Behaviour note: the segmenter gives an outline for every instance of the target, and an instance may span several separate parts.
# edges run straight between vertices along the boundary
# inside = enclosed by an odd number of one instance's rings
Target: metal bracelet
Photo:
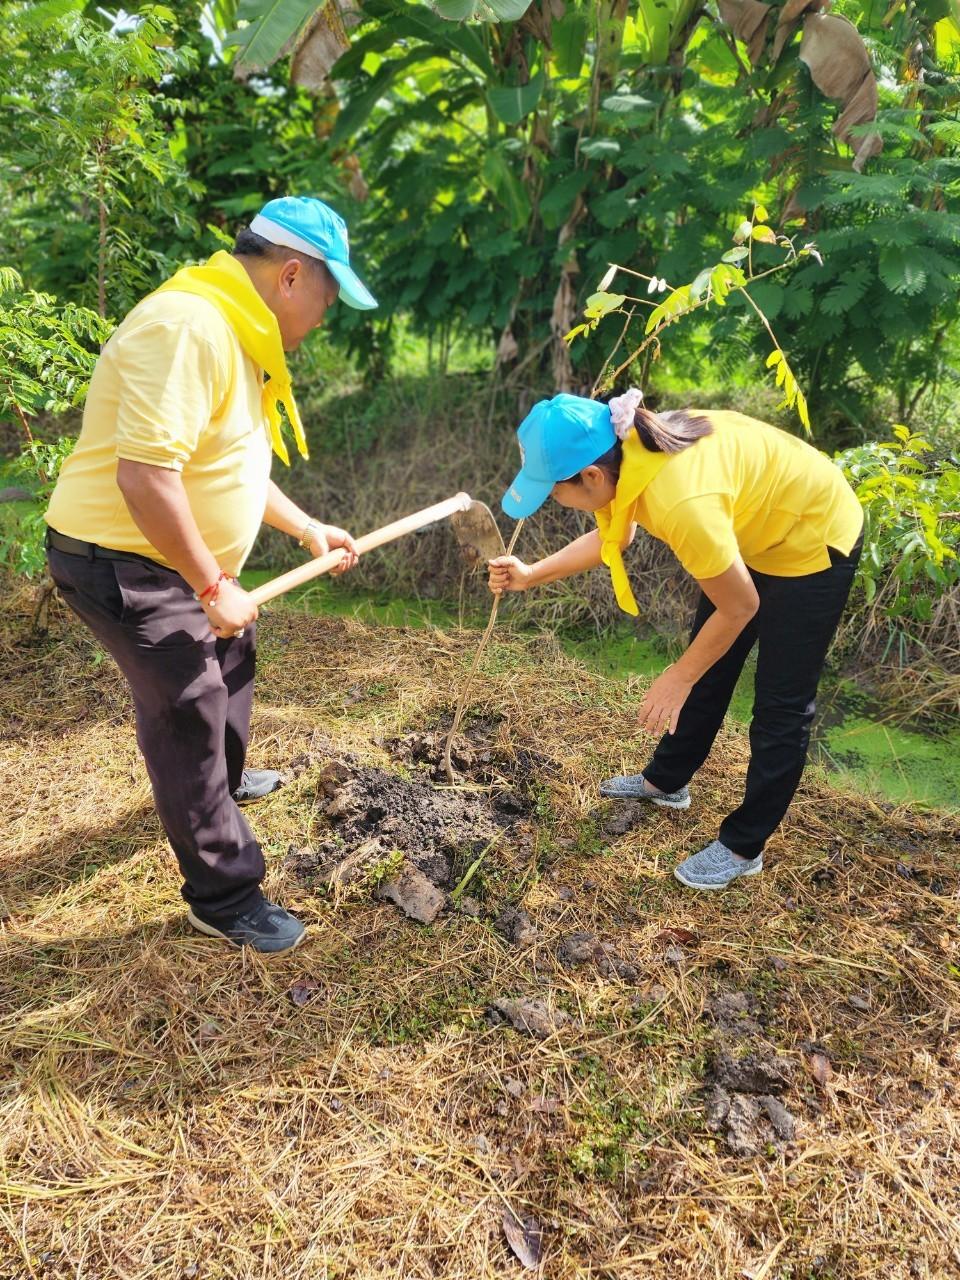
[[[302,532],[299,539],[298,544],[304,550],[310,550],[310,542],[313,536],[319,532],[319,523],[311,519],[307,523]]]

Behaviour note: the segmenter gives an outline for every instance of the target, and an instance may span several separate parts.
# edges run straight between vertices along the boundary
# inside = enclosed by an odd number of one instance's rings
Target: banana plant
[[[471,21],[506,22],[520,20],[530,7],[531,0],[435,0],[433,7],[439,16],[450,21],[462,22]]]
[[[314,38],[317,29],[340,36],[345,32],[345,11],[337,0],[330,0],[318,5],[315,0],[238,0],[214,0],[210,16],[217,25],[228,19],[233,28],[226,37],[225,44],[238,50],[234,68],[236,75],[243,76],[265,70],[280,58],[301,46],[307,38]],[[530,7],[532,0],[436,0],[431,7],[438,16],[451,22],[513,22],[521,19]],[[349,47],[349,40],[343,35],[339,54]]]
[[[236,20],[245,24],[229,32],[224,42],[227,47],[236,47],[238,52],[234,64],[235,75],[242,76],[268,69],[273,63],[296,47],[298,40],[319,15],[326,15],[330,22],[338,21],[342,27],[342,18],[337,0],[329,0],[324,4],[318,5],[315,0],[239,0],[236,10]]]
[[[635,22],[646,61],[652,66],[663,66],[667,64],[680,42],[685,42],[692,24],[698,20],[703,10],[702,0],[638,0]]]

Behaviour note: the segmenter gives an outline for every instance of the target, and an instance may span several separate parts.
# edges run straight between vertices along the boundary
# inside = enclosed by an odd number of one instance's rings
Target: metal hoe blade
[[[450,515],[450,522],[463,557],[469,567],[482,567],[490,560],[506,553],[501,533],[492,512],[485,503],[473,499],[466,510]]]

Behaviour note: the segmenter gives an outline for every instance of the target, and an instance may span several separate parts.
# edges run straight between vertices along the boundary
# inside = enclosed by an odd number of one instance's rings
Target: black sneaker
[[[188,910],[187,918],[192,926],[203,934],[223,939],[237,946],[249,945],[261,953],[277,953],[293,949],[303,940],[306,931],[304,924],[278,905],[264,899],[249,910],[234,917],[213,922],[202,918],[192,907]]]
[[[244,769],[240,786],[233,794],[233,798],[237,804],[255,801],[271,793],[280,787],[282,782],[281,776],[278,772],[271,770],[262,770]]]

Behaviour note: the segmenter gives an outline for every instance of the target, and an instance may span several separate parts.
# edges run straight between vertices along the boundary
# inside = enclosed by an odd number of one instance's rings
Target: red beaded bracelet
[[[194,597],[197,601],[202,603],[207,595],[212,596],[209,602],[211,605],[215,604],[218,597],[220,583],[225,580],[230,580],[230,575],[221,570],[217,579],[207,587],[201,593],[194,593]]]

